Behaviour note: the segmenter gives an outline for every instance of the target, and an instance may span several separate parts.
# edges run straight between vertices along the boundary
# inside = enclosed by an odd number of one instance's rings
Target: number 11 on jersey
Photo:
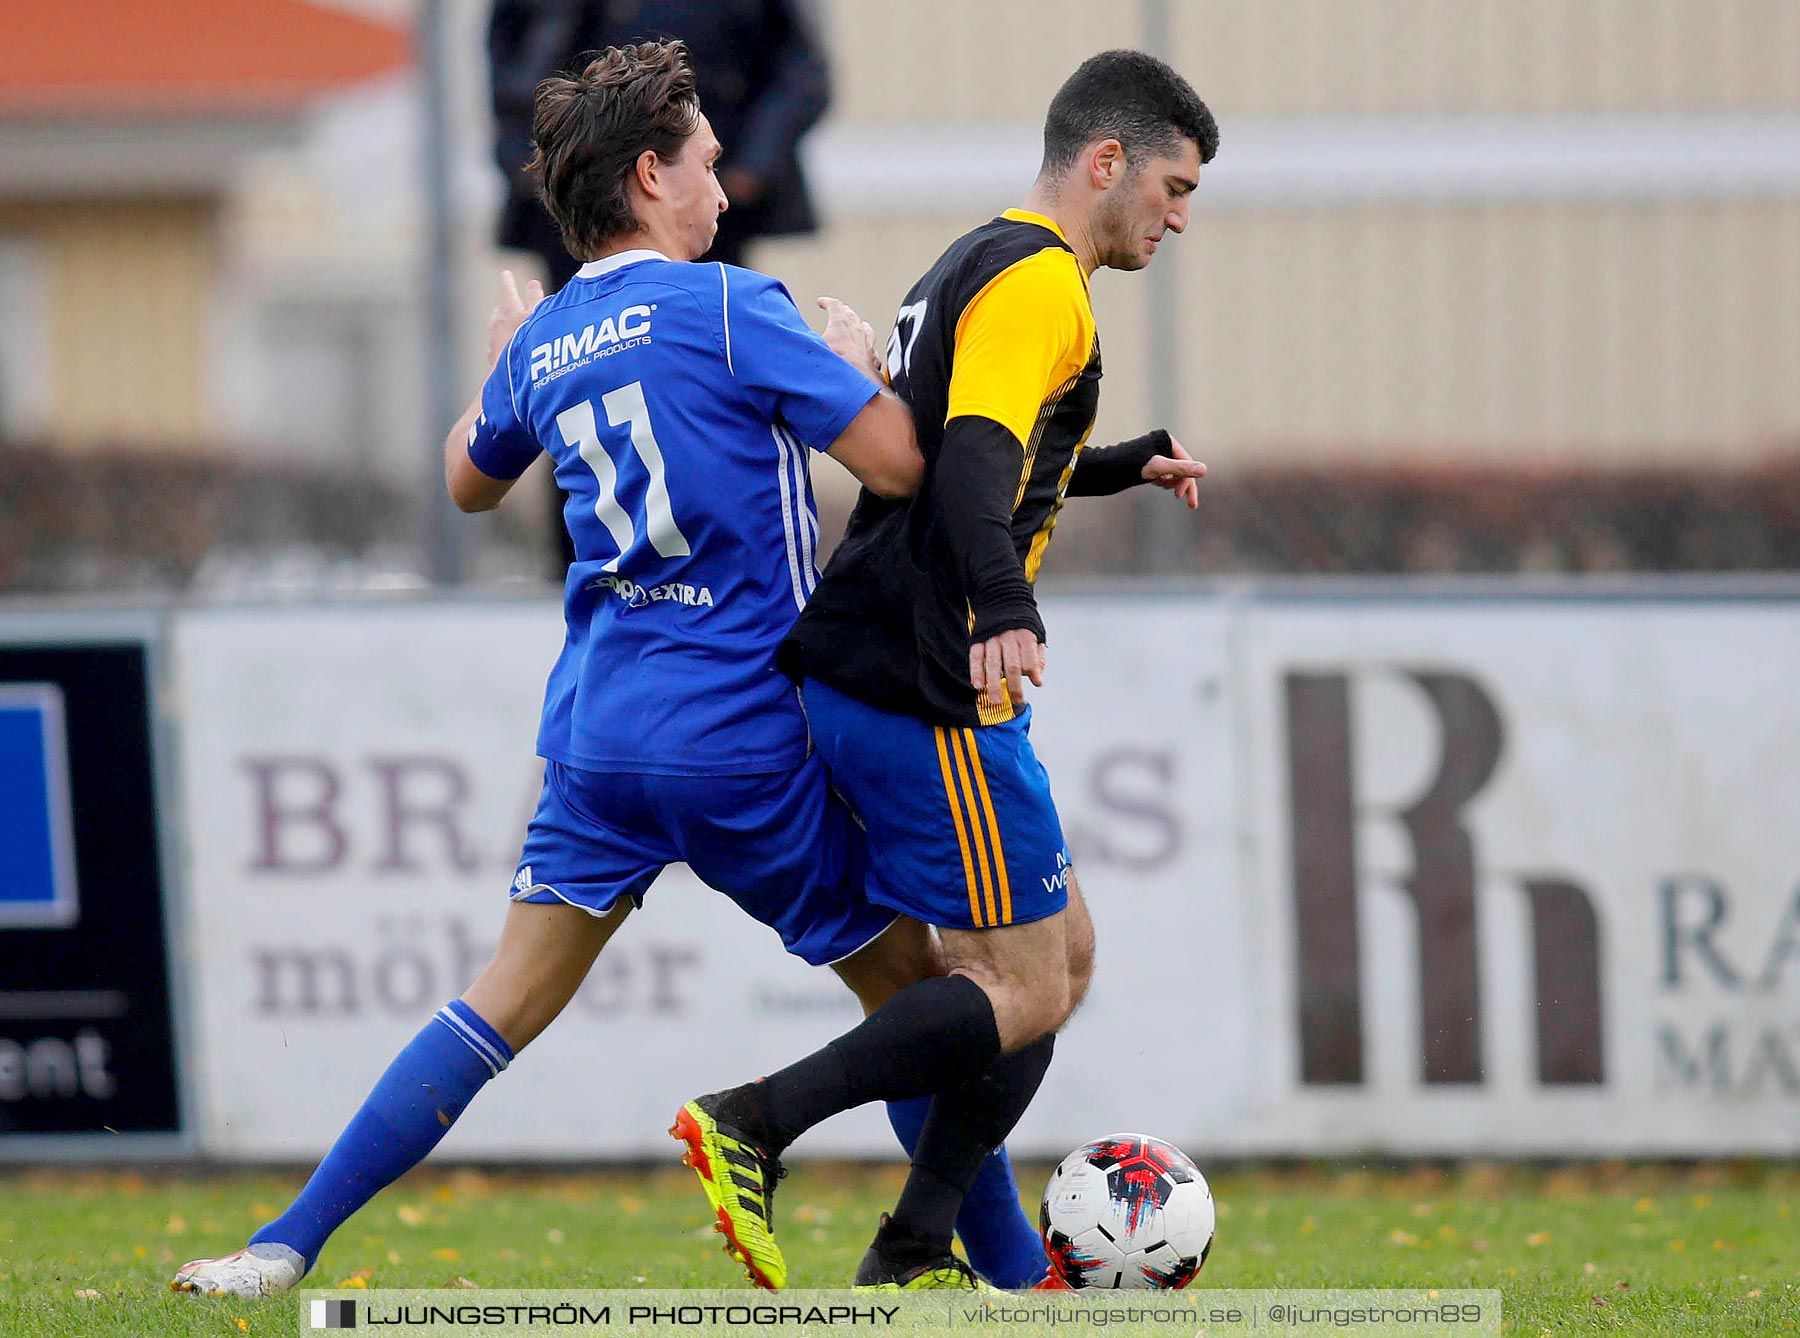
[[[631,447],[649,475],[642,517],[632,517],[618,501],[618,467],[599,439],[592,401],[582,400],[557,415],[556,422],[566,442],[577,450],[594,475],[599,490],[594,511],[619,549],[619,554],[604,564],[603,570],[616,571],[621,559],[634,543],[640,527],[657,553],[664,558],[690,555],[691,548],[674,517],[667,481],[665,459],[654,432],[640,380],[608,392],[601,400],[610,426],[629,426]]]

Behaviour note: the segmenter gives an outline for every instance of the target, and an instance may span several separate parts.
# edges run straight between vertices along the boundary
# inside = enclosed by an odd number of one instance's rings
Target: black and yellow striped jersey
[[[886,347],[891,387],[912,407],[927,474],[917,497],[892,502],[863,491],[837,550],[782,650],[781,664],[792,676],[816,678],[866,703],[946,725],[992,724],[1013,717],[1012,706],[979,705],[967,671],[971,643],[1013,628],[1028,627],[1043,636],[1030,591],[1095,417],[1101,373],[1100,350],[1084,272],[1065,237],[1049,217],[1011,210],[957,240],[907,294]]]

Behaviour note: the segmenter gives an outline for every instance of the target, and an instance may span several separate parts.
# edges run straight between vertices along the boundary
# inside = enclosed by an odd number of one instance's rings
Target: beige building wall
[[[1800,205],[1748,203],[1691,206],[1554,206],[1205,215],[1183,243],[1182,409],[1207,435],[1264,462],[1314,461],[1344,455],[1526,465],[1708,463],[1741,464],[1800,443]]]
[[[1209,202],[1204,173],[1192,227],[1141,276],[1100,272],[1093,285],[1107,367],[1097,441],[1142,431],[1155,402],[1148,381],[1146,297],[1156,285],[1173,286],[1179,311],[1172,426],[1216,465],[1419,462],[1543,466],[1742,463],[1800,449],[1800,189],[1658,191],[1653,117],[1730,114],[1733,125],[1795,126],[1800,107],[1800,4],[1792,0],[1165,0],[1175,59],[1221,118],[1224,171],[1237,129],[1311,125],[1332,129],[1407,125],[1523,128],[1525,146],[1585,127],[1649,126],[1650,184],[1563,182],[1553,190],[1447,190],[1440,201],[1373,189],[1367,198]],[[825,6],[836,64],[834,129],[944,125],[956,137],[1036,123],[1059,81],[1085,56],[1108,45],[1142,43],[1148,4],[1100,6],[1078,0],[922,0],[901,7],[835,0]],[[847,298],[884,332],[903,293],[949,240],[991,211],[922,201],[896,218],[843,211],[817,239],[765,244],[757,262],[787,279],[804,306],[821,291]]]
[[[42,259],[46,349],[41,359],[49,382],[45,419],[48,438],[55,444],[76,449],[110,444],[206,448],[213,427],[206,368],[211,332],[209,317],[217,274],[216,205],[203,199],[118,201],[85,199],[0,203],[0,232],[29,244]]]
[[[1162,0],[1173,39],[1172,58],[1220,112],[1234,116],[1611,111],[1800,109],[1800,7],[1791,0]],[[1033,119],[1073,64],[1101,48],[1143,44],[1149,6],[1142,0],[1100,5],[1087,0],[915,0],[901,5],[829,0],[822,4],[836,59],[837,115],[857,120]]]

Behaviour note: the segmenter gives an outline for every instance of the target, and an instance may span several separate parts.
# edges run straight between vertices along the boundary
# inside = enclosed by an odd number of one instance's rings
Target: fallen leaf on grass
[[[1628,1291],[1631,1284],[1625,1280],[1619,1280],[1614,1283],[1614,1289],[1618,1291]]]
[[[74,1294],[77,1298],[87,1300],[100,1299],[101,1295],[100,1291],[93,1289],[78,1289]]]
[[[1749,1290],[1745,1295],[1746,1299],[1755,1299],[1763,1296],[1763,1289],[1759,1287]]]
[[[549,1243],[557,1245],[563,1244],[566,1238],[564,1232],[559,1228],[550,1228],[546,1233],[546,1238]]]
[[[247,1319],[240,1317],[234,1317],[234,1323],[242,1332],[248,1332],[249,1326]]]
[[[1549,1231],[1539,1231],[1528,1234],[1525,1239],[1526,1246],[1537,1247],[1549,1243],[1551,1237]]]
[[[184,1218],[177,1214],[172,1214],[166,1222],[166,1232],[171,1235],[181,1235],[187,1230],[187,1224]]]
[[[433,1256],[441,1260],[452,1262],[460,1261],[462,1257],[459,1250],[453,1247],[439,1247],[431,1251]]]
[[[1592,1303],[1595,1307],[1604,1308],[1610,1308],[1610,1302],[1600,1295],[1594,1294],[1591,1298]]]
[[[416,1206],[409,1204],[402,1204],[396,1210],[396,1217],[405,1225],[415,1227],[422,1225],[428,1220],[427,1212]]]
[[[1389,1233],[1387,1239],[1390,1244],[1402,1246],[1412,1246],[1418,1244],[1418,1236],[1400,1229],[1395,1229]]]
[[[454,1276],[448,1286],[458,1289],[480,1289],[481,1285],[471,1279],[461,1276]]]

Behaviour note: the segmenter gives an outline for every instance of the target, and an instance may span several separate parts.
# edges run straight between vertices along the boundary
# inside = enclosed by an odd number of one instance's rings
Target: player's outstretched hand
[[[830,348],[858,368],[878,380],[882,379],[882,365],[877,353],[876,337],[872,326],[861,318],[850,306],[833,297],[821,296],[817,305],[826,312],[826,324],[822,337]]]
[[[1198,480],[1208,473],[1206,465],[1193,459],[1171,435],[1171,456],[1158,455],[1151,458],[1144,466],[1142,476],[1145,480],[1173,493],[1192,510],[1198,507]]]
[[[972,646],[970,652],[970,678],[979,695],[997,707],[1009,698],[1016,707],[1025,702],[1024,681],[1027,677],[1036,686],[1042,686],[1045,663],[1045,649],[1030,629],[1015,629],[997,635]]]
[[[512,271],[503,269],[500,273],[500,290],[499,301],[490,316],[488,331],[488,346],[490,365],[495,364],[515,332],[545,296],[542,284],[536,279],[530,280],[522,297]]]

